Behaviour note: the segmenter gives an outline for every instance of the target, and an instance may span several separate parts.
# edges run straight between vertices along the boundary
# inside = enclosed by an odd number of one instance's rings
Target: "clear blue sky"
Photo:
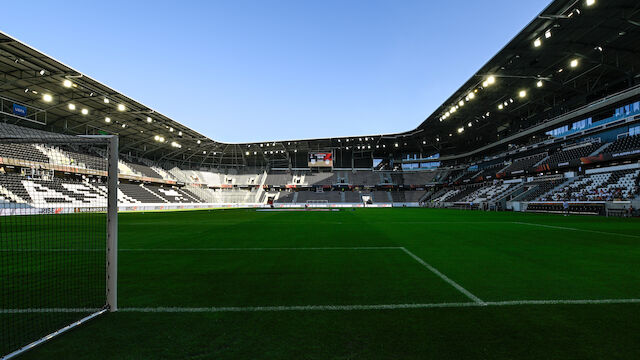
[[[426,118],[545,7],[550,0],[498,0],[478,1],[460,0],[314,1],[240,0],[218,1],[112,0],[108,1],[66,0],[62,1],[31,0],[3,2],[1,30],[213,139],[228,142],[241,142],[387,133],[411,130]]]

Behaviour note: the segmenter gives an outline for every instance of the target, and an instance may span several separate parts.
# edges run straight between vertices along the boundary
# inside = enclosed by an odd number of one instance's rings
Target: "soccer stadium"
[[[531,21],[412,131],[382,134],[364,127],[358,136],[237,143],[220,142],[133,99],[3,32],[0,38],[0,359],[640,359],[640,10],[637,0],[554,0]]]

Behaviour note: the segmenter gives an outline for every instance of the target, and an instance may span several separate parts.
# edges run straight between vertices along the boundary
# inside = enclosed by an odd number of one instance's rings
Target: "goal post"
[[[38,345],[105,313],[117,310],[117,275],[118,221],[117,193],[118,179],[118,136],[70,136],[39,131],[0,123],[0,285],[0,360],[11,359]]]

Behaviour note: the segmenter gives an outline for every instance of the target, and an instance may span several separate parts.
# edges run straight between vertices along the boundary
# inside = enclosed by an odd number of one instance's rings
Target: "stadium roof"
[[[489,149],[493,146],[517,141],[520,136],[542,134],[547,129],[570,119],[563,119],[562,115],[608,96],[618,94],[601,106],[625,101],[640,94],[638,87],[640,63],[640,4],[635,0],[558,0],[553,2],[430,116],[414,130],[396,134],[239,144],[222,143],[209,138],[47,55],[5,34],[0,32],[0,72],[3,81],[0,88],[1,114],[12,123],[70,134],[116,133],[120,136],[121,151],[161,161],[165,160],[205,166],[234,165],[275,165],[285,162],[290,153],[297,151],[339,149],[357,152],[373,152],[379,157],[391,153],[421,153],[427,155],[438,152],[451,157],[458,154],[471,155],[476,151]],[[466,53],[462,44],[459,56],[474,56]],[[479,26],[492,19],[478,19]],[[15,110],[14,103],[23,107]]]

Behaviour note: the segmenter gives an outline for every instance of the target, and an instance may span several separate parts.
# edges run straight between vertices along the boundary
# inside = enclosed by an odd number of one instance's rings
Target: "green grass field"
[[[441,359],[640,359],[640,221],[632,219],[475,212],[432,209],[359,209],[334,212],[257,212],[253,210],[231,210],[120,214],[119,312],[106,314],[23,355],[24,359]]]

